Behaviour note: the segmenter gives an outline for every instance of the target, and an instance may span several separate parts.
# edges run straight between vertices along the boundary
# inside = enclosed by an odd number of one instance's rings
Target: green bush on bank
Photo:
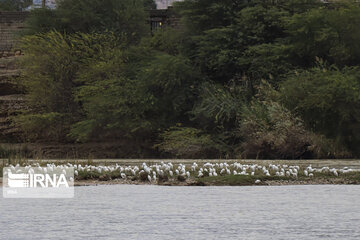
[[[339,144],[347,147],[353,152],[358,154],[360,141],[360,73],[358,67],[346,68],[340,70],[335,67],[330,68],[318,66],[319,67],[299,72],[291,76],[282,84],[281,93],[282,102],[291,110],[302,118],[305,122],[310,130],[321,133],[334,140]]]
[[[21,62],[23,70],[21,79],[26,90],[28,109],[15,120],[24,129],[24,138],[30,141],[49,140],[64,142],[81,142],[129,139],[154,145],[164,156],[188,158],[202,157],[301,158],[321,158],[359,156],[359,91],[358,48],[360,13],[360,6],[346,1],[325,5],[316,0],[310,1],[239,1],[187,0],[175,4],[175,11],[182,17],[180,29],[164,28],[150,34],[146,21],[146,14],[143,1],[97,1],[81,0],[72,5],[68,0],[62,2],[56,10],[43,9],[34,11],[28,22],[30,31],[21,39],[21,47],[26,54]]]

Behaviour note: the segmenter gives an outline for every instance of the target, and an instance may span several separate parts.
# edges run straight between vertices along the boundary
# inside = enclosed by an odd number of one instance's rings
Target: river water
[[[337,239],[356,240],[360,239],[360,186],[341,185],[301,186],[281,186],[267,187],[263,186],[239,187],[179,187],[120,185],[107,185],[109,186],[76,187],[74,199],[5,199],[0,196],[0,239],[135,239],[268,239]]]

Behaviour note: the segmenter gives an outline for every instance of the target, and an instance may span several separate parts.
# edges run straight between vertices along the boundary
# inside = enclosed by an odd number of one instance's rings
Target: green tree
[[[27,134],[27,139],[43,139],[61,141],[65,141],[71,124],[77,121],[80,117],[81,112],[80,105],[74,100],[73,91],[77,84],[75,81],[78,73],[89,59],[94,59],[101,55],[104,45],[108,48],[114,48],[118,43],[115,36],[110,34],[86,34],[64,35],[58,32],[47,33],[23,37],[20,44],[21,49],[26,53],[20,62],[23,69],[21,76],[21,81],[25,88],[28,110],[18,117],[17,121]]]
[[[341,1],[338,3],[334,3],[319,8],[311,9],[307,12],[293,15],[287,22],[287,30],[289,34],[289,45],[293,54],[292,61],[298,65],[304,67],[314,66],[315,61],[315,57],[321,58],[331,64],[335,64],[340,67],[346,66],[354,66],[359,64],[360,54],[360,47],[358,43],[360,40],[360,30],[358,27],[360,23],[360,5],[349,1]]]
[[[360,70],[357,68],[345,68],[341,70],[334,68],[329,68],[321,66],[319,67],[302,71],[288,78],[282,85],[281,92],[282,100],[287,107],[303,118],[308,128],[316,132],[324,134],[328,137],[336,140],[338,144],[343,144],[355,153],[359,154],[360,132]]]
[[[160,151],[166,154],[171,154],[170,156],[178,158],[210,158],[215,156],[220,157],[219,145],[214,142],[210,134],[207,134],[202,131],[198,129],[187,127],[180,126],[172,127],[160,134],[161,143],[155,145]]]
[[[32,0],[0,0],[0,11],[21,11],[25,8],[31,5],[32,4]]]
[[[149,109],[148,99],[152,97],[141,91],[139,84],[134,75],[139,68],[139,58],[149,59],[148,51],[137,52],[135,53],[133,49],[127,50],[120,48],[107,47],[102,49],[102,55],[98,58],[91,58],[85,63],[84,68],[80,71],[76,80],[78,86],[75,90],[75,96],[77,101],[82,105],[83,111],[83,116],[80,121],[73,125],[70,135],[75,140],[84,142],[95,137],[99,140],[104,137],[113,138],[120,137],[131,138],[136,138],[145,132],[149,133],[151,129],[150,123],[145,116],[145,111]]]
[[[60,32],[72,33],[79,32],[87,33],[96,32],[111,31],[119,35],[126,35],[128,40],[133,42],[138,40],[149,33],[149,28],[146,23],[148,16],[145,10],[144,3],[142,0],[124,0],[120,1],[116,0],[62,0],[55,10],[45,9],[32,11],[29,19],[28,20],[28,34],[35,34],[41,32],[45,32],[53,28]]]
[[[156,2],[153,0],[144,0],[144,5],[146,10],[150,10],[158,8],[157,7]]]
[[[25,23],[26,25],[25,29],[22,31],[21,35],[25,36],[28,35],[33,35],[41,33],[45,33],[58,29],[61,31],[62,27],[61,28],[62,24],[60,18],[58,18],[57,13],[57,12],[51,9],[47,8],[39,8],[35,9],[30,12],[30,16],[27,18]]]
[[[82,104],[85,115],[83,120],[73,126],[72,136],[78,140],[85,141],[95,135],[99,136],[101,132],[108,136],[123,136],[136,138],[155,133],[160,129],[165,129],[174,124],[183,117],[185,113],[191,109],[192,90],[194,86],[191,80],[197,75],[185,59],[165,54],[159,54],[152,58],[156,53],[149,49],[141,47],[133,47],[127,50],[110,48],[103,52],[102,58],[90,62],[86,68],[80,73],[77,82],[81,85],[76,90],[76,98]]]
[[[185,1],[174,6],[182,14],[184,23],[186,36],[182,42],[183,48],[182,52],[192,60],[201,69],[202,73],[210,79],[222,84],[226,84],[234,78],[238,78],[243,76],[247,76],[254,86],[260,83],[261,79],[273,76],[272,80],[288,72],[292,67],[289,63],[289,47],[287,41],[288,33],[286,30],[287,19],[296,12],[302,13],[309,9],[317,7],[319,4],[315,1],[307,1],[305,5],[301,0],[293,1],[236,1],[226,2],[200,1]]]
[[[27,100],[28,106],[31,110],[20,116],[17,120],[28,135],[27,138],[33,139],[41,138],[50,135],[50,139],[55,140],[60,140],[65,136],[59,132],[64,131],[73,117],[73,113],[77,112],[77,106],[74,102],[72,97],[73,79],[76,73],[78,66],[76,63],[76,58],[72,52],[73,50],[68,41],[68,37],[64,36],[57,32],[49,32],[51,33],[34,36],[24,37],[21,42],[21,48],[27,53],[22,60],[22,65],[24,68],[21,79],[27,93]],[[56,129],[51,132],[49,125]]]

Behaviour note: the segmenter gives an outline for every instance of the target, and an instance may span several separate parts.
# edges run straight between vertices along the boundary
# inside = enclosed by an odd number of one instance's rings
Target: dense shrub
[[[75,79],[78,85],[75,89],[74,94],[75,99],[82,107],[82,116],[80,120],[72,126],[70,136],[75,140],[84,142],[95,138],[100,141],[103,137],[112,138],[122,136],[128,137],[132,134],[134,137],[139,130],[143,131],[151,129],[150,123],[145,117],[145,111],[149,109],[148,99],[152,97],[142,91],[139,81],[134,77],[138,66],[132,66],[131,53],[123,48],[115,48],[103,47],[99,58],[89,58]],[[146,58],[146,53],[142,55]]]
[[[327,68],[319,65],[319,67],[299,72],[291,76],[282,84],[281,93],[282,102],[291,110],[303,118],[308,128],[314,131],[325,135],[330,138],[335,140],[338,144],[343,144],[356,153],[359,151],[360,135],[360,70],[357,68],[345,68],[341,70],[334,68]]]
[[[35,139],[46,136],[52,139],[61,140],[66,136],[66,130],[74,119],[78,111],[78,106],[74,101],[72,94],[75,85],[73,81],[78,68],[77,57],[73,52],[73,48],[69,41],[69,37],[56,32],[49,32],[51,33],[24,37],[21,42],[21,48],[26,53],[24,57],[21,61],[23,69],[20,79],[25,88],[28,108],[24,113],[18,117],[18,121],[26,133],[32,133],[29,139]],[[66,122],[63,118],[67,118]]]
[[[186,127],[177,126],[171,128],[159,135],[162,141],[160,144],[154,145],[162,152],[171,154],[170,156],[181,158],[210,158],[214,157],[216,158],[221,156],[218,149],[220,147],[212,140],[210,135],[205,133],[198,129]]]
[[[273,159],[277,158],[286,159],[292,159],[313,157],[309,148],[312,144],[311,138],[311,134],[305,130],[301,120],[295,117],[286,109],[276,102],[267,102],[253,101],[251,105],[244,111],[243,117],[239,131],[240,136],[243,138],[240,149],[242,157],[248,158]]]
[[[56,30],[60,32],[73,33],[80,32],[85,33],[111,31],[119,35],[126,35],[128,41],[134,42],[149,34],[149,29],[146,24],[147,16],[145,9],[151,7],[148,0],[145,1],[141,0],[80,0],[63,0],[59,2],[58,6],[55,10],[47,9],[38,9],[31,12],[30,17],[27,22],[27,34],[35,34],[41,32],[46,32],[50,30]]]
[[[0,11],[20,11],[32,4],[32,0],[1,0],[0,3]]]
[[[150,33],[150,26],[146,25],[148,15],[145,9],[153,8],[153,1],[131,0],[120,1],[116,0],[63,0],[56,10],[42,9],[32,11],[21,47],[25,54],[20,66],[23,70],[21,79],[26,89],[27,110],[15,119],[25,132],[25,138],[29,140],[80,141],[80,142],[118,140],[154,145],[160,137],[157,149],[167,156],[192,158],[197,157],[303,158],[314,157],[344,157],[359,155],[360,133],[359,41],[360,5],[345,0],[326,5],[316,0],[247,1],[243,0],[186,0],[175,4],[174,11],[181,16],[181,24],[176,30],[168,27]]]
[[[296,14],[288,18],[286,28],[289,35],[289,41],[293,59],[290,59],[293,63],[296,59],[298,65],[305,67],[313,66],[315,57],[319,57],[332,64],[336,64],[338,67],[349,66],[354,66],[359,64],[360,54],[360,47],[358,43],[360,40],[360,29],[357,27],[360,23],[360,7],[358,3],[350,3],[353,1],[339,1],[336,3],[329,4],[328,7],[322,7],[310,9],[306,13]]]

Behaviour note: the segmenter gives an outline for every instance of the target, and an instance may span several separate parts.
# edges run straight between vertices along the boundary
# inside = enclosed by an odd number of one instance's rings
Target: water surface
[[[157,186],[111,185],[107,186],[76,187],[74,199],[0,199],[0,239],[186,239],[319,239],[360,239],[360,186],[354,186],[344,185],[340,186],[330,185],[323,186],[225,187],[169,187]]]

